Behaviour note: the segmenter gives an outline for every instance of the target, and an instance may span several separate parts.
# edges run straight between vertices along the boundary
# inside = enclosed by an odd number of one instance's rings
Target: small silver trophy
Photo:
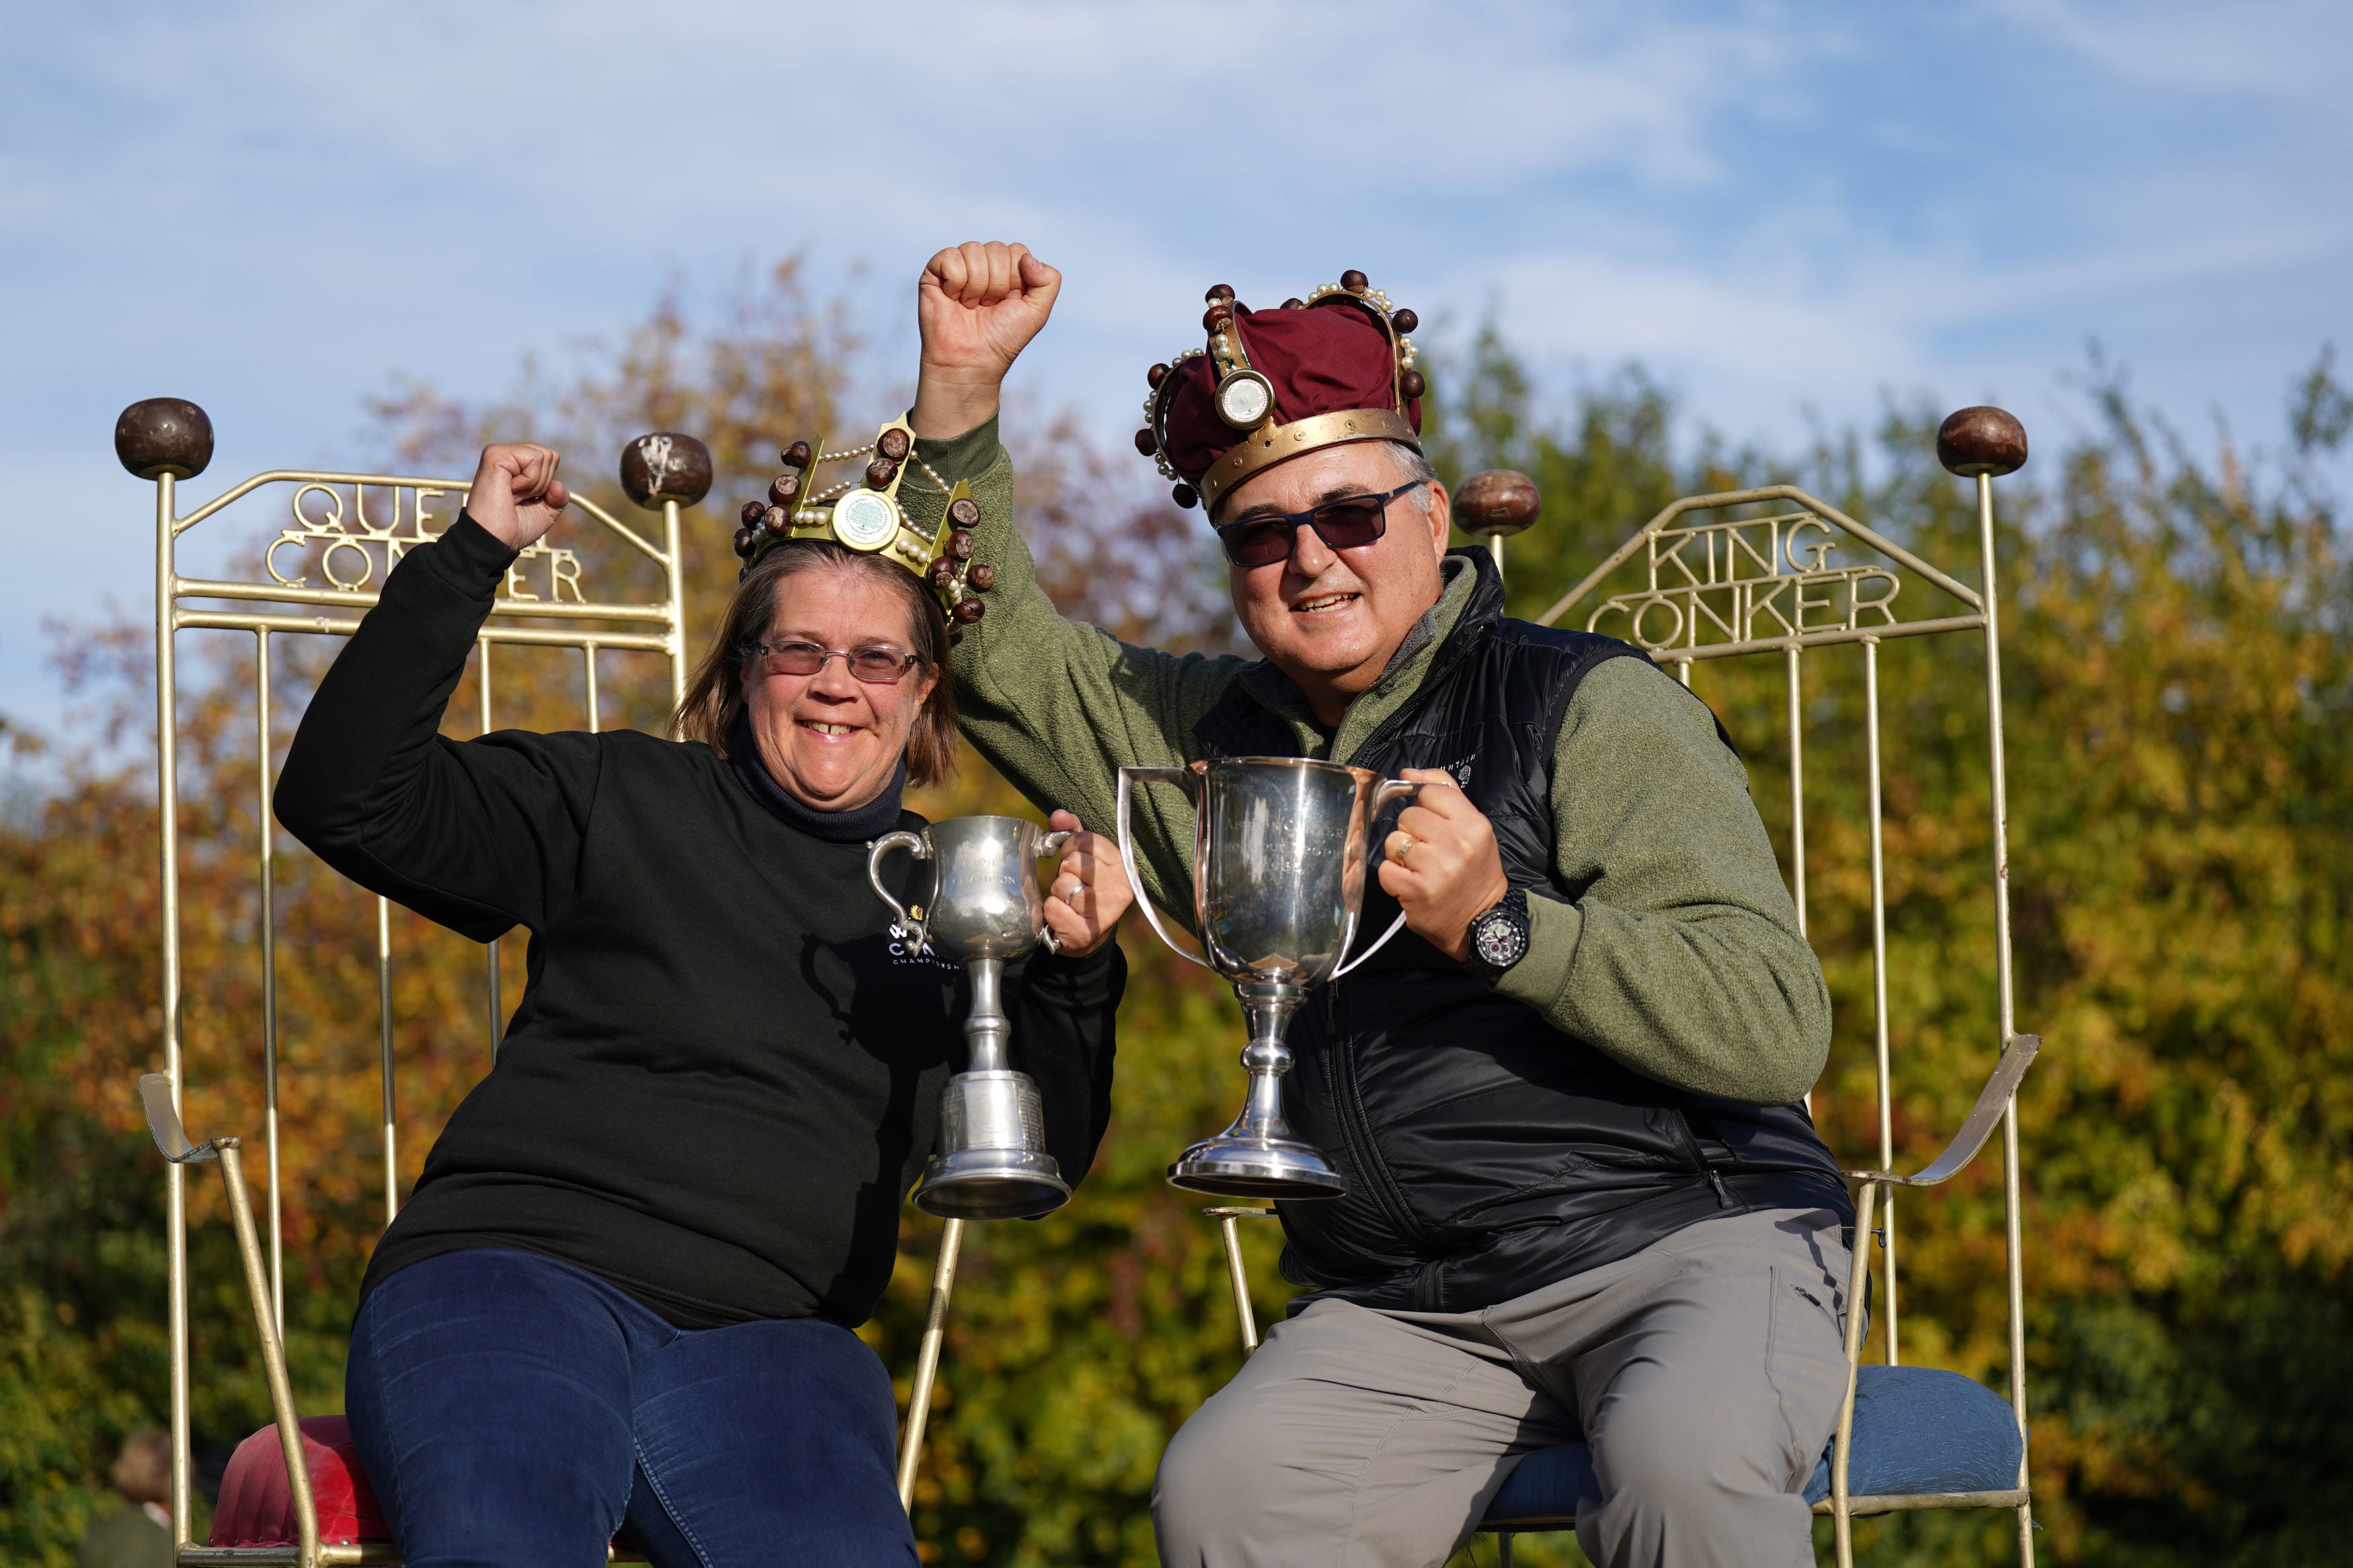
[[[1293,1136],[1281,1112],[1281,1082],[1293,1058],[1283,1038],[1288,1021],[1315,986],[1364,963],[1404,925],[1402,913],[1370,948],[1343,967],[1359,918],[1371,823],[1390,802],[1411,797],[1419,786],[1358,768],[1307,759],[1245,758],[1191,763],[1187,767],[1121,767],[1117,802],[1119,843],[1127,875],[1155,931],[1176,952],[1231,981],[1251,1033],[1240,1060],[1250,1075],[1243,1112],[1224,1132],[1191,1146],[1169,1170],[1168,1180],[1180,1188],[1218,1194],[1291,1200],[1340,1196],[1346,1180],[1316,1148]],[[1130,820],[1133,788],[1155,782],[1181,786],[1196,809],[1193,899],[1198,945],[1173,935],[1144,888],[1134,858]]]
[[[916,949],[964,965],[970,979],[969,1066],[942,1090],[940,1143],[913,1196],[927,1213],[955,1219],[1028,1217],[1049,1213],[1068,1200],[1071,1190],[1045,1146],[1041,1098],[1030,1078],[1007,1066],[1006,1043],[1010,1029],[1001,1002],[1003,964],[1043,943],[1052,952],[1055,941],[1044,926],[1037,861],[1059,852],[1071,835],[1008,816],[974,816],[934,823],[921,834],[896,830],[870,844],[869,881],[896,916],[892,932]],[[934,863],[936,881],[930,905],[903,908],[883,885],[879,872],[883,857],[895,848]]]

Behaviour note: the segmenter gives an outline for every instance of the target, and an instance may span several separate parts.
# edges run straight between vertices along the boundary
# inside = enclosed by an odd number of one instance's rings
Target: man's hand
[[[1400,902],[1409,929],[1460,962],[1469,956],[1469,923],[1509,892],[1492,825],[1443,770],[1408,769],[1399,776],[1423,785],[1415,802],[1400,815],[1398,830],[1388,837],[1378,875],[1381,887]]]
[[[968,242],[938,252],[927,264],[919,284],[918,318],[922,346],[917,390],[910,422],[918,437],[939,439],[961,435],[997,414],[1000,384],[1017,357],[1046,323],[1061,284],[1060,273],[1030,255],[1026,245]]]
[[[553,525],[569,501],[568,490],[555,477],[561,456],[552,448],[528,444],[493,444],[484,448],[464,507],[475,521],[512,548],[521,550],[537,542]]]
[[[1081,830],[1080,818],[1065,809],[1050,815],[1050,827],[1073,834],[1064,848],[1044,907],[1046,921],[1064,956],[1084,956],[1109,941],[1134,897],[1115,844],[1103,836]]]

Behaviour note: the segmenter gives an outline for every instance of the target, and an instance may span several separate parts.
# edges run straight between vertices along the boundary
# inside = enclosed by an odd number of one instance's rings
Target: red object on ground
[[[209,1542],[214,1548],[295,1544],[299,1540],[290,1489],[276,1426],[257,1431],[238,1445],[226,1470]],[[331,1415],[301,1419],[303,1456],[310,1474],[322,1543],[390,1542],[391,1536],[355,1450],[345,1416]]]

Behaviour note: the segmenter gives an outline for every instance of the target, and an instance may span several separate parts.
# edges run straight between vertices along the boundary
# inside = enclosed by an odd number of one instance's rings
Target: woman
[[[914,1563],[892,1477],[895,1399],[881,1362],[855,1337],[892,1274],[901,1203],[934,1144],[938,1091],[961,1055],[962,972],[896,945],[866,877],[866,841],[923,820],[901,809],[902,786],[942,776],[954,742],[944,617],[917,578],[890,563],[822,542],[777,544],[750,568],[680,713],[682,743],[630,731],[441,738],[438,721],[507,565],[551,526],[567,501],[550,449],[494,445],[484,451],[466,512],[438,542],[410,551],[322,684],[295,739],[275,797],[280,821],[349,878],[478,941],[529,929],[528,983],[492,1071],[454,1114],[366,1272],[346,1381],[354,1440],[409,1565],[598,1563],[619,1529],[663,1565]],[[1032,955],[1011,1003],[1013,1056],[1042,1091],[1050,1150],[1072,1178],[1087,1170],[1105,1123],[1123,962],[1111,935],[1129,895],[1104,840],[1082,834],[1066,853],[1046,910],[1061,952]]]

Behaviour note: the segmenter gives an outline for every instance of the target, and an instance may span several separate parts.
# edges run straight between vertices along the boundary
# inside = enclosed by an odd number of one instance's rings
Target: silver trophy
[[[1359,768],[1305,759],[1243,758],[1194,763],[1185,767],[1121,767],[1116,817],[1125,871],[1154,929],[1172,949],[1229,979],[1244,1009],[1250,1037],[1240,1060],[1250,1075],[1244,1110],[1226,1131],[1194,1145],[1169,1169],[1168,1180],[1177,1187],[1217,1194],[1293,1200],[1343,1195],[1346,1181],[1318,1150],[1293,1136],[1281,1112],[1281,1082],[1293,1058],[1283,1038],[1288,1022],[1315,985],[1349,972],[1386,943],[1405,922],[1402,913],[1376,943],[1344,966],[1341,961],[1356,933],[1368,858],[1370,825],[1391,801],[1412,797],[1419,786]],[[1198,946],[1171,933],[1145,890],[1134,859],[1130,818],[1134,786],[1155,782],[1181,786],[1196,809],[1193,900]]]
[[[913,948],[964,965],[970,979],[971,1005],[965,1026],[970,1065],[942,1090],[940,1142],[913,1197],[926,1213],[956,1219],[1029,1217],[1050,1212],[1068,1200],[1071,1190],[1045,1145],[1041,1099],[1031,1079],[1007,1067],[1008,1020],[1003,1011],[1001,980],[1005,963],[1054,940],[1044,927],[1037,861],[1059,851],[1071,836],[1008,816],[975,816],[937,822],[920,834],[896,830],[870,844],[869,881],[897,917],[892,931]],[[882,858],[896,848],[935,865],[935,887],[929,906],[902,907],[879,876]]]

